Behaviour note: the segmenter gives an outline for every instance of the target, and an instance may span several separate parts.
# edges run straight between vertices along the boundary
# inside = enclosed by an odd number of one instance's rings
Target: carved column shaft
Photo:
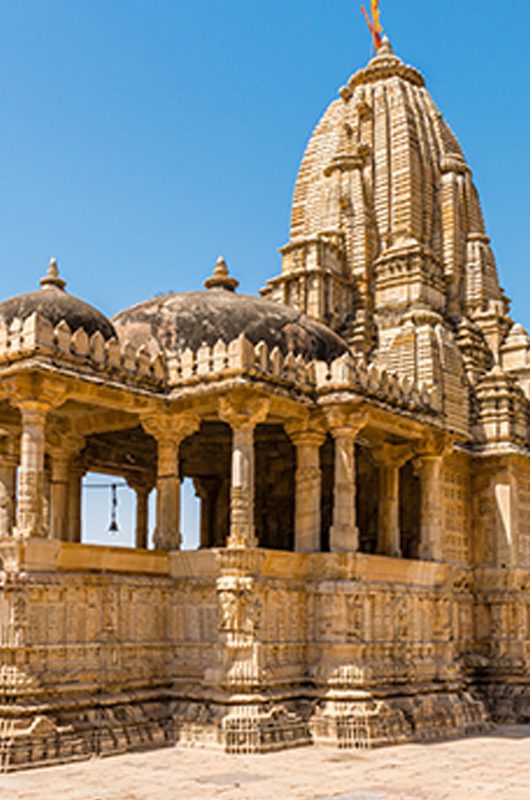
[[[199,418],[191,414],[176,415],[162,413],[142,418],[142,425],[148,434],[152,435],[158,442],[156,527],[154,534],[155,548],[159,550],[178,550],[181,544],[180,521],[180,491],[181,485],[179,467],[179,450],[181,442],[198,430],[200,423]]]
[[[148,545],[148,532],[149,510],[149,498],[150,490],[148,486],[136,483],[133,487],[136,497],[136,516],[135,539],[135,547],[141,549],[147,549]]]
[[[43,517],[45,427],[46,423],[46,408],[36,402],[20,405],[22,427],[19,486],[19,497],[17,519],[17,537],[22,538],[39,537],[44,535],[45,527]]]
[[[66,541],[81,543],[82,491],[82,481],[85,470],[79,459],[74,459],[70,461],[67,494],[67,512]]]
[[[334,433],[335,443],[335,471],[334,494],[333,523],[330,533],[330,548],[332,552],[350,551],[357,551],[359,544],[359,534],[356,523],[356,481],[355,458],[355,444],[356,432],[346,431],[338,431]]]
[[[399,516],[399,467],[393,464],[382,464],[379,469],[379,501],[377,553],[394,557],[401,557],[401,550]]]
[[[194,478],[194,483],[196,494],[200,499],[201,503],[200,520],[200,549],[216,546],[213,537],[213,527],[215,507],[220,488],[220,481],[216,478]]]
[[[295,479],[296,483],[295,496],[295,551],[300,552],[319,552],[321,545],[321,489],[322,483],[320,463],[320,447],[324,441],[322,436],[309,433],[291,436],[296,448],[297,465]]]
[[[15,522],[16,494],[16,479],[17,461],[13,458],[0,456],[0,537],[12,535]]]
[[[443,457],[438,455],[419,457],[414,464],[415,470],[421,481],[421,523],[420,527],[421,533],[419,555],[421,559],[438,561],[442,559],[442,479]]]
[[[157,506],[157,519],[154,537],[155,548],[159,550],[180,550],[181,539],[180,528],[180,478],[178,468],[179,441],[172,439],[158,439]]]
[[[68,491],[70,478],[70,471],[71,457],[68,452],[62,452],[52,451],[51,456],[50,512],[50,537],[62,541],[67,541],[69,537]]]
[[[257,547],[255,532],[254,509],[255,485],[254,426],[250,426],[232,428],[232,464],[231,471],[230,534],[228,546],[233,548],[242,547]]]
[[[255,475],[254,434],[255,426],[266,419],[270,403],[264,399],[235,393],[231,396],[220,398],[219,405],[219,417],[231,426],[232,434],[231,484],[230,495],[230,533],[227,544],[229,548],[252,548],[257,546],[254,515]]]

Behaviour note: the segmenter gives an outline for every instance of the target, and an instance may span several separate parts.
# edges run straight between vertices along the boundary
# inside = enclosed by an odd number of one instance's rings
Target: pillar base
[[[406,696],[391,698],[354,700],[342,699],[326,700],[318,703],[310,722],[311,733],[316,743],[336,746],[346,749],[365,749],[411,742],[435,741],[457,736],[483,734],[493,727],[486,709],[481,700],[466,691],[419,694],[411,697]]]
[[[89,759],[96,755],[113,755],[174,745],[175,736],[167,697],[148,699],[144,696],[136,698],[131,692],[126,700],[110,696],[100,695],[96,697],[83,696],[60,702],[55,709],[52,703],[46,703],[48,709],[42,714],[42,704],[34,709],[26,701],[24,708],[2,709],[0,713],[0,773]]]
[[[332,526],[330,530],[330,552],[357,552],[359,545],[359,531],[357,527],[345,527]]]
[[[303,713],[300,703],[265,701],[256,703],[256,697],[249,697],[247,704],[244,696],[239,695],[237,705],[219,705],[213,703],[189,702],[184,701],[176,703],[173,709],[173,715],[176,743],[181,746],[216,746],[231,754],[251,754],[275,752],[311,744],[311,738],[307,721],[307,713]]]

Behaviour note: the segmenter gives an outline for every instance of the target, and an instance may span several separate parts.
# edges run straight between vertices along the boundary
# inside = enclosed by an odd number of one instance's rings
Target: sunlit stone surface
[[[350,79],[315,130],[303,159],[294,196],[290,242],[283,249],[282,274],[268,282],[261,299],[241,295],[222,257],[201,292],[157,296],[110,319],[68,294],[54,259],[38,290],[0,303],[0,766],[4,771],[150,747],[207,743],[232,754],[269,752],[317,742],[349,750],[486,732],[496,722],[521,723],[530,719],[530,565],[529,336],[509,315],[509,303],[500,287],[470,168],[417,70],[403,64],[386,40],[375,59]],[[137,496],[136,548],[92,547],[80,541],[81,482],[88,470],[122,477]],[[179,490],[185,478],[192,480],[201,504],[200,549],[183,553]],[[154,550],[147,550],[150,491],[157,491]]]

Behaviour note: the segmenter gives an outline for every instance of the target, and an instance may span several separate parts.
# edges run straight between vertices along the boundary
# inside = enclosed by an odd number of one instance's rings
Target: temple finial
[[[239,281],[235,278],[230,276],[228,268],[225,260],[221,255],[217,260],[217,261],[212,274],[204,283],[205,288],[208,289],[221,288],[230,291],[234,291],[239,285]]]
[[[378,55],[395,55],[390,41],[387,35],[385,34],[382,39],[380,47],[378,51]]]
[[[49,262],[46,275],[40,279],[40,283],[41,287],[54,286],[62,290],[66,287],[66,281],[60,277],[58,266],[56,259],[52,257]]]

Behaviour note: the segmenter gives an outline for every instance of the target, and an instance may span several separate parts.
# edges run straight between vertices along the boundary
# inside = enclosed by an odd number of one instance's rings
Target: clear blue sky
[[[248,292],[254,292],[280,268],[277,248],[287,241],[291,192],[305,144],[317,120],[351,73],[368,61],[371,45],[357,2],[347,0],[19,0],[0,0],[0,231],[2,247],[1,298],[34,288],[50,256],[57,256],[71,291],[110,314],[161,291],[198,288],[222,252]],[[425,74],[429,89],[460,140],[475,175],[505,289],[514,300],[514,315],[530,328],[528,229],[530,225],[530,71],[529,66],[530,2],[526,0],[381,0],[383,22],[396,51]]]
[[[248,291],[255,291],[280,268],[277,248],[287,240],[291,194],[298,165],[313,125],[349,75],[368,60],[370,45],[358,2],[347,0],[89,0],[0,0],[0,154],[0,218],[3,265],[0,298],[34,287],[51,254],[57,257],[73,292],[111,313],[162,290],[196,288],[208,273],[222,251]],[[528,43],[530,8],[529,0],[442,0],[381,0],[383,22],[397,52],[424,72],[432,94],[461,141],[475,174],[505,288],[514,299],[517,316],[530,326],[527,229],[530,223],[530,91]]]

